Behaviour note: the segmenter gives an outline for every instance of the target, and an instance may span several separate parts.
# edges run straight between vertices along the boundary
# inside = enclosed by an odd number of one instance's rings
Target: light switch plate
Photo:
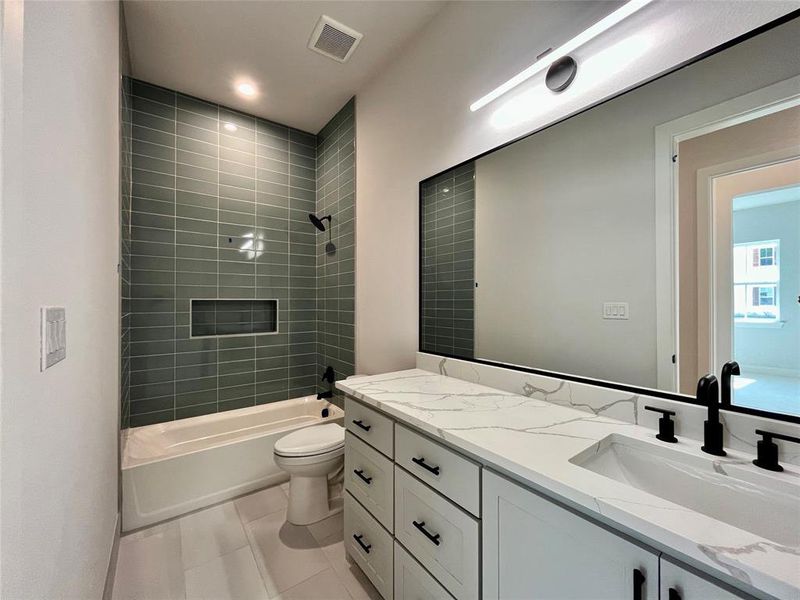
[[[65,307],[41,307],[41,353],[40,368],[42,372],[48,368],[65,359],[66,355],[66,326]]]
[[[603,304],[603,319],[612,320],[629,320],[629,304],[624,302],[607,302]]]

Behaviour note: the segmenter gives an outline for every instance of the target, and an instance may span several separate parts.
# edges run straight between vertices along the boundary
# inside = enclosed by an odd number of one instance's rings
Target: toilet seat
[[[300,429],[285,436],[276,441],[274,447],[274,455],[284,458],[295,458],[299,459],[315,457],[320,461],[342,455],[344,446],[344,428],[336,423],[330,423],[322,425],[312,426]]]

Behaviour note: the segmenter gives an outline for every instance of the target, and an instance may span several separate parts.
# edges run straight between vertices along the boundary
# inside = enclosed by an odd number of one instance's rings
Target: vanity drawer
[[[392,420],[346,396],[345,403],[345,421],[346,429],[354,434],[388,457],[393,459],[393,424]]]
[[[345,492],[344,497],[344,543],[347,553],[359,566],[375,586],[385,600],[392,600],[393,594],[393,538],[349,493]]]
[[[395,465],[395,537],[457,599],[479,598],[479,521],[429,488]]]
[[[479,465],[426,437],[396,423],[395,428],[395,462],[426,483],[476,516],[480,516],[480,469]]]
[[[347,431],[345,441],[345,487],[390,533],[393,529],[393,504],[394,500],[393,485],[393,463],[374,449],[356,437],[351,433]]]
[[[452,600],[452,597],[399,543],[395,542],[394,553],[394,600]]]

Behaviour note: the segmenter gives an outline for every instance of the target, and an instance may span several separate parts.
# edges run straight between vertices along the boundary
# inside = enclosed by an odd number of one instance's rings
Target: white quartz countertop
[[[419,369],[337,381],[337,387],[349,395],[473,456],[485,465],[510,474],[519,481],[544,490],[580,508],[586,514],[628,530],[644,541],[680,559],[691,558],[709,573],[739,580],[758,590],[782,599],[800,599],[800,547],[779,544],[571,463],[571,459],[613,433],[666,446],[655,439],[653,430],[592,413],[584,412]],[[751,465],[752,456],[730,451],[728,457],[714,458],[714,473],[725,475],[725,465],[733,465],[775,478],[776,483],[800,481],[800,469],[788,466],[784,473],[772,474]],[[668,444],[671,450],[710,459],[699,450],[698,441],[681,439],[678,444]],[[800,502],[798,498],[798,518],[800,522]]]

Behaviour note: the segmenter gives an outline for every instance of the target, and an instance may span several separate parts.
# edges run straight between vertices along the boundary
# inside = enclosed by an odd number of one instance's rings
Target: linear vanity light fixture
[[[470,105],[470,111],[475,112],[529,79],[536,74],[548,68],[551,64],[564,57],[633,14],[654,0],[631,0],[624,5],[551,52],[550,52],[516,75],[478,100]]]

